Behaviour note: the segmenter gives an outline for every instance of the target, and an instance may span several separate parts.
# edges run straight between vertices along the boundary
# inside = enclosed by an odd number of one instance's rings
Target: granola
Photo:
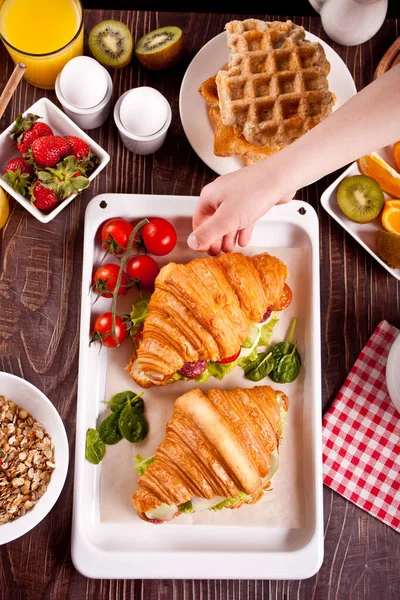
[[[45,431],[45,427],[37,421],[24,409],[18,407],[15,403],[0,395],[0,525],[7,523],[25,515],[27,511],[31,510],[46,490],[55,466],[54,455],[54,450],[50,435]]]

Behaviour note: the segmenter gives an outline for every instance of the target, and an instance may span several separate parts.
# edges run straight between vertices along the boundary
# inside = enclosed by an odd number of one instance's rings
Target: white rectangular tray
[[[186,262],[197,255],[186,247],[186,239],[191,230],[191,220],[197,199],[192,197],[104,194],[93,198],[86,211],[82,292],[81,327],[72,548],[73,563],[81,573],[92,578],[162,578],[303,579],[316,574],[323,560],[323,517],[322,486],[320,338],[319,261],[318,219],[315,212],[308,204],[298,201],[275,207],[256,224],[250,245],[243,253],[252,254],[267,250],[279,256],[289,256],[297,267],[289,277],[289,284],[294,284],[294,300],[278,327],[282,340],[294,310],[299,322],[296,330],[303,366],[299,381],[280,388],[287,392],[291,402],[281,455],[281,466],[273,481],[274,490],[255,506],[245,506],[236,511],[206,511],[195,518],[189,515],[180,517],[167,524],[156,526],[140,521],[130,504],[137,480],[132,459],[138,451],[144,456],[152,455],[165,433],[165,425],[172,411],[173,400],[193,386],[194,382],[179,382],[166,387],[145,389],[144,398],[151,432],[145,442],[135,446],[123,441],[109,448],[101,465],[95,466],[85,460],[85,437],[88,427],[94,427],[104,412],[103,401],[115,392],[125,389],[140,390],[123,369],[131,349],[127,340],[120,348],[108,351],[88,346],[92,314],[109,310],[108,300],[100,299],[93,308],[89,291],[94,264],[98,264],[101,254],[97,234],[100,225],[109,218],[121,216],[132,220],[154,214],[169,219],[177,229],[178,243],[173,253],[159,261],[162,265],[171,260]],[[212,378],[203,388],[218,387],[252,386],[237,367],[221,383]],[[289,507],[293,496],[301,519],[295,525],[290,514],[282,514],[283,499],[288,497]],[[275,514],[279,515],[279,523],[272,520]]]
[[[400,269],[394,269],[388,266],[376,253],[376,239],[378,230],[383,228],[380,215],[372,222],[365,224],[356,223],[347,218],[340,209],[337,200],[337,189],[341,181],[346,177],[360,174],[357,163],[358,162],[354,162],[324,191],[321,197],[321,203],[324,208],[330,215],[334,219],[372,256],[392,275],[400,281]],[[392,154],[392,146],[379,149],[377,153],[387,162],[392,166],[395,167]],[[389,195],[385,194],[386,199],[392,199]]]

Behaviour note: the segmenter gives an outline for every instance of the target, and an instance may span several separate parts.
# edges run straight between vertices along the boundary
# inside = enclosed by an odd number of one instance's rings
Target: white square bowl
[[[26,110],[23,114],[32,113],[38,115],[51,127],[55,135],[73,135],[81,138],[87,142],[91,150],[99,159],[99,164],[89,177],[91,182],[108,163],[110,159],[109,154],[103,149],[67,116],[51,101],[43,97]],[[0,185],[27,210],[37,219],[43,223],[48,223],[53,219],[75,198],[77,194],[72,194],[62,201],[48,214],[42,212],[37,208],[26,198],[22,195],[18,193],[0,176]],[[16,127],[13,122],[0,136],[0,140],[1,174],[5,165],[9,160],[19,155],[17,147],[9,137]]]

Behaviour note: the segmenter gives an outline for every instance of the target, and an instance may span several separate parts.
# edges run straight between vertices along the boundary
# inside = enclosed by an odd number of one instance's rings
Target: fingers
[[[222,240],[220,240],[213,243],[208,250],[208,254],[211,256],[215,256],[219,254],[221,252]]]
[[[254,227],[255,226],[251,225],[239,231],[238,236],[238,243],[240,247],[244,247],[248,245],[250,241],[253,231]]]
[[[187,242],[191,249],[201,251],[209,251],[210,247],[216,242],[220,240],[222,243],[222,239],[226,233],[227,229],[230,230],[230,215],[226,214],[227,210],[224,209],[222,204],[214,213],[213,215],[203,221],[189,236]]]
[[[193,217],[192,224],[193,222],[193,229],[196,229],[198,227],[217,210],[219,204],[215,202],[215,195],[210,193],[210,186],[213,184],[208,184],[202,189],[199,200],[196,207]]]
[[[232,252],[236,244],[237,232],[233,233],[231,233],[224,236],[222,242],[221,248],[223,252],[227,253],[228,252]]]

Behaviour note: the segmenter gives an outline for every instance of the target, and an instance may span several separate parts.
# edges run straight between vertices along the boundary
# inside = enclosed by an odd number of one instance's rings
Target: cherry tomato
[[[101,230],[101,236],[102,246],[109,252],[117,256],[121,256],[126,249],[129,241],[129,239],[134,227],[129,221],[121,218],[113,218],[104,223]]]
[[[154,282],[160,270],[155,260],[151,257],[147,255],[138,255],[131,258],[127,264],[126,269],[128,276],[131,278],[139,280],[139,285],[142,290],[152,290],[154,286]]]
[[[233,362],[239,357],[240,353],[241,350],[239,348],[239,351],[235,354],[229,357],[228,357],[215,362],[217,362],[221,364],[225,364]]]
[[[141,234],[144,245],[149,252],[157,256],[163,256],[171,252],[175,247],[177,240],[177,235],[174,228],[170,222],[162,218],[151,218],[147,224],[141,229]]]
[[[272,305],[272,310],[277,311],[283,310],[287,308],[290,304],[292,300],[292,292],[290,287],[285,283],[284,286],[283,290],[280,296],[276,302]]]
[[[120,268],[120,266],[115,264],[104,264],[95,270],[92,283],[93,289],[97,294],[107,298],[111,298],[115,289]],[[122,295],[126,293],[128,289],[127,285],[129,282],[126,272],[122,271],[119,290],[117,295]]]
[[[97,317],[93,328],[92,341],[101,341],[101,344],[107,347],[115,347],[120,344],[125,340],[127,333],[126,325],[120,317],[116,315],[116,323],[115,332],[118,342],[117,343],[112,333],[112,312],[106,312]]]
[[[134,338],[134,342],[137,349],[138,348],[142,340],[143,336],[143,330],[144,326],[142,325],[137,331],[135,334]]]

